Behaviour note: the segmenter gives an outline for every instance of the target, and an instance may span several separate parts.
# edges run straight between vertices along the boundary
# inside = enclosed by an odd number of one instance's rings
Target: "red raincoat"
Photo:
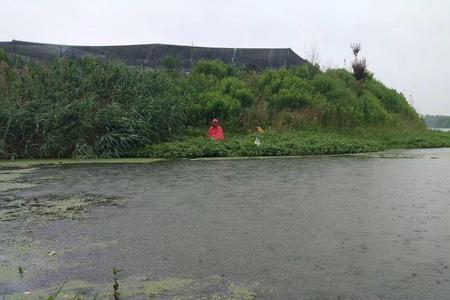
[[[209,134],[207,135],[216,141],[223,141],[224,139],[224,133],[222,127],[218,125],[218,120],[216,119],[215,118],[212,122],[213,125],[209,127],[208,133]]]

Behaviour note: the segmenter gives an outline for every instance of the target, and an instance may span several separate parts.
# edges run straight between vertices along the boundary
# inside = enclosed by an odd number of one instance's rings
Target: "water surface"
[[[260,299],[446,299],[450,293],[450,213],[450,149],[400,150],[364,155],[331,157],[250,159],[242,160],[193,160],[160,162],[147,164],[43,166],[23,176],[29,181],[45,178],[34,187],[3,193],[3,197],[47,199],[56,195],[62,198],[89,195],[107,196],[114,200],[114,205],[92,206],[82,212],[80,219],[33,217],[31,211],[27,217],[0,223],[0,264],[10,272],[20,264],[27,269],[24,280],[12,275],[0,277],[0,294],[12,294],[45,287],[54,287],[64,281],[81,281],[100,286],[111,282],[111,268],[115,266],[125,270],[120,274],[125,282],[146,282],[169,278],[188,279],[197,284],[183,290],[160,292],[160,300],[185,295],[196,297],[233,297],[228,290],[236,286],[244,288]]]

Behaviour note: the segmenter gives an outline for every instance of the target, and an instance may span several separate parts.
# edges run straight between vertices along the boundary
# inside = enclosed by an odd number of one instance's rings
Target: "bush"
[[[216,77],[217,78],[222,78],[233,75],[233,67],[222,62],[218,60],[211,61],[203,60],[199,60],[193,67],[192,72],[194,75],[197,74],[202,74]]]
[[[360,98],[363,108],[364,112],[364,116],[366,123],[377,126],[381,126],[385,124],[389,117],[387,112],[383,106],[373,94],[369,92],[365,92]]]
[[[178,70],[182,68],[182,62],[179,56],[166,55],[163,60],[162,63],[163,67],[169,70]]]
[[[252,91],[248,88],[244,82],[234,77],[227,77],[220,81],[219,86],[222,93],[230,96],[235,99],[239,101],[241,107],[246,108],[251,106],[255,102],[255,97]]]

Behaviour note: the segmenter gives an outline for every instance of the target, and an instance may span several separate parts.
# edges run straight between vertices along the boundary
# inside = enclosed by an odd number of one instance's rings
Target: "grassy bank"
[[[355,129],[337,131],[309,130],[286,132],[269,132],[262,134],[233,135],[227,138],[225,142],[215,142],[205,137],[197,137],[187,138],[176,141],[146,146],[126,154],[127,158],[99,159],[34,159],[0,160],[0,167],[26,167],[42,165],[93,164],[126,163],[150,163],[160,161],[164,159],[181,158],[235,157],[281,156],[330,155],[349,154],[380,151],[391,149],[434,148],[450,147],[450,133],[437,131],[390,131],[375,129]],[[260,142],[259,146],[254,143],[257,138]]]
[[[362,139],[372,139],[382,144],[384,149],[401,149],[424,148],[437,148],[450,147],[450,132],[445,132],[429,130],[414,130],[410,131],[406,130],[405,131],[391,130],[386,131],[380,130],[360,130],[362,131],[355,130],[343,134],[355,135]]]
[[[427,148],[450,147],[450,133],[427,131],[408,131],[404,132],[394,131],[366,130],[351,130],[347,131],[303,131],[284,133],[271,133],[244,135],[237,135],[230,137],[224,142],[215,142],[204,137],[191,138],[180,141],[147,146],[129,155],[140,157],[176,158],[195,158],[204,157],[277,156],[312,155],[323,155],[346,154],[379,151],[396,148]],[[255,144],[256,139],[260,140],[260,145]]]

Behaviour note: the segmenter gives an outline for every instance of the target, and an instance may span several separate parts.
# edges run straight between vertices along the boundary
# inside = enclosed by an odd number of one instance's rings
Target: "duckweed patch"
[[[148,283],[143,287],[143,294],[149,297],[154,297],[164,292],[183,288],[193,283],[193,280],[189,279],[180,279],[170,278],[165,280],[157,281],[152,281]]]
[[[77,299],[81,297],[83,295],[88,296],[86,295],[91,295],[96,293],[103,292],[100,285],[96,285],[83,280],[70,280],[72,281],[65,282],[60,294],[61,298],[66,299]]]
[[[73,300],[92,299],[95,297],[90,295],[94,293],[100,296],[100,294],[96,291],[102,286],[91,284],[85,281],[79,280],[75,280],[71,281],[68,281],[62,284],[57,287],[51,289],[47,288],[34,290],[27,290],[25,287],[22,292],[17,292],[10,294],[4,295],[4,300],[46,300],[50,299],[59,300],[66,299]],[[102,292],[101,294],[101,299],[107,299],[108,295]],[[57,297],[54,297],[56,295],[57,293]],[[53,296],[54,298],[50,298]]]
[[[25,189],[30,188],[35,186],[35,184],[18,182],[0,182],[0,192],[3,192],[12,190]]]
[[[27,182],[22,179],[23,175],[31,172],[35,170],[34,168],[30,168],[26,169],[0,169],[0,192],[4,192],[14,190],[30,188],[36,185],[33,183]]]
[[[248,300],[252,299],[256,297],[256,293],[244,287],[236,285],[233,283],[232,283],[229,288],[230,294],[231,294],[229,300]]]
[[[40,220],[74,219],[81,218],[90,208],[101,206],[118,206],[117,198],[108,196],[88,194],[79,194],[81,195],[67,196],[60,196],[56,195],[38,198],[35,197],[23,198],[15,196],[10,196],[0,202],[0,221],[23,220],[32,220],[36,218]]]
[[[3,168],[5,169],[0,169],[0,174],[3,175],[7,175],[16,176],[29,173],[34,171],[37,169],[35,168]]]
[[[186,299],[209,300],[248,300],[256,298],[257,294],[242,283],[231,283],[227,280],[219,276],[214,276],[196,280],[192,279],[172,278],[167,278],[155,281],[149,281],[145,279],[141,279],[131,276],[131,277],[120,279],[120,286],[121,288],[120,299],[175,299],[179,300]],[[66,281],[56,299],[92,299],[97,295],[97,299],[113,299],[112,281],[108,283],[97,284],[77,279]],[[52,295],[60,288],[62,283],[50,288],[29,290],[25,287],[10,294],[6,295],[5,299],[47,299],[48,295]],[[263,295],[263,292],[257,292]]]
[[[4,295],[4,300],[45,300],[49,299],[50,292],[46,290],[37,290],[39,291],[27,292],[16,293],[12,294]]]
[[[10,281],[11,280],[15,280],[19,278],[19,276],[18,269],[14,267],[5,265],[0,265],[0,282]]]
[[[225,278],[218,276],[212,276],[199,280],[170,278],[158,281],[153,281],[146,283],[142,289],[143,294],[148,298],[167,299],[167,295],[173,297],[172,299],[192,299],[235,300],[249,300],[254,298],[258,295],[254,291],[241,285],[228,282]]]

